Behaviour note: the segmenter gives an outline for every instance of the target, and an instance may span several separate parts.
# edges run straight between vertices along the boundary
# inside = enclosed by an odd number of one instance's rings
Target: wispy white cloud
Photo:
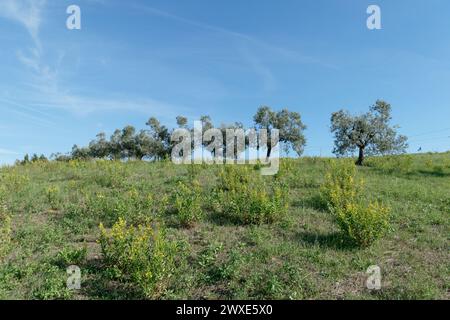
[[[139,97],[126,95],[119,93],[102,94],[100,97],[99,94],[91,95],[82,92],[84,88],[68,87],[59,85],[59,79],[56,77],[49,80],[41,81],[38,78],[34,79],[23,88],[18,88],[12,92],[3,95],[0,99],[0,108],[4,109],[17,116],[40,126],[50,127],[60,123],[64,114],[56,111],[62,111],[71,115],[84,117],[94,113],[101,114],[108,112],[132,112],[162,117],[167,119],[174,118],[181,113],[189,113],[190,108],[147,97]]]
[[[0,148],[0,155],[17,155],[20,153],[11,150]]]
[[[217,33],[235,40],[241,40],[244,45],[238,46],[238,53],[240,53],[243,59],[253,71],[261,80],[266,91],[273,91],[276,87],[276,78],[269,65],[264,57],[271,57],[268,59],[273,60],[275,56],[277,61],[281,59],[295,63],[316,64],[326,68],[331,68],[335,69],[335,66],[330,65],[310,56],[304,54],[297,51],[263,41],[253,36],[249,35],[206,23],[186,18],[146,5],[135,5],[135,8],[144,13],[172,20],[176,22],[188,25],[194,27]],[[258,52],[265,52],[264,56]]]
[[[46,0],[2,0],[0,3],[0,16],[14,21],[24,26],[32,38],[37,48],[41,49],[41,45],[39,37],[39,32],[42,22],[42,13],[44,8],[46,4]]]
[[[78,95],[73,93],[57,91],[46,95],[46,100],[40,100],[39,97],[28,101],[28,104],[34,107],[39,107],[49,109],[57,109],[66,111],[79,116],[83,116],[98,112],[129,111],[155,115],[167,118],[173,118],[180,112],[186,111],[189,109],[184,107],[149,98],[135,98],[113,97],[107,97],[101,98]]]
[[[248,63],[250,67],[260,78],[263,83],[264,89],[269,92],[270,92],[276,89],[277,83],[274,75],[271,69],[261,62],[261,59],[252,53],[248,50],[243,48],[241,52],[244,58]]]
[[[254,38],[251,37],[242,33],[236,32],[220,27],[215,26],[201,22],[184,18],[149,6],[141,5],[135,5],[135,7],[143,12],[154,15],[166,18],[177,21],[182,23],[201,28],[225,34],[231,36],[243,39],[245,40],[254,41]]]
[[[253,36],[249,35],[206,23],[182,17],[156,8],[144,5],[135,5],[135,8],[140,10],[142,12],[176,21],[182,23],[203,29],[219,33],[236,39],[240,39],[260,47],[272,53],[282,57],[288,59],[301,63],[309,63],[320,64],[326,67],[334,67],[323,63],[319,60],[315,58],[291,49],[275,45],[261,40]]]
[[[33,41],[33,46],[25,51],[23,50],[18,50],[17,56],[20,62],[34,71],[36,75],[43,78],[47,78],[51,76],[51,71],[49,67],[42,62],[42,44],[39,34],[41,26],[43,22],[43,14],[48,0],[2,0],[0,3],[0,16],[18,23],[22,25],[29,33]]]
[[[43,15],[47,0],[0,0],[0,17],[6,18],[21,24],[30,35],[33,41],[33,46],[25,50],[19,49],[16,55],[19,61],[32,72],[26,84],[25,88],[17,89],[15,97],[8,97],[4,95],[2,99],[3,107],[18,116],[41,126],[48,126],[54,123],[55,117],[43,110],[55,109],[65,111],[77,115],[85,115],[95,112],[117,111],[119,110],[132,111],[172,117],[180,110],[188,110],[185,108],[151,98],[97,97],[73,93],[75,88],[60,85],[60,73],[65,55],[62,51],[58,57],[50,66],[45,60],[43,46],[39,34],[40,28],[43,22]],[[109,61],[103,57],[100,63],[105,64]],[[101,0],[91,1],[95,3],[106,4]],[[16,94],[22,92],[27,94]]]
[[[33,71],[33,76],[29,79],[39,79],[39,81],[48,80],[52,77],[52,73],[49,67],[42,62],[42,45],[39,34],[40,29],[43,22],[43,13],[47,0],[2,0],[0,3],[0,17],[8,19],[22,25],[29,34],[33,42],[31,47],[26,50],[18,50],[17,55],[18,60],[26,67]],[[47,119],[47,115],[44,115],[38,110],[28,106],[24,106],[21,102],[21,97],[13,99],[8,99],[7,95],[3,94],[1,99],[2,107],[15,115],[28,120],[40,126],[48,126],[53,124]]]

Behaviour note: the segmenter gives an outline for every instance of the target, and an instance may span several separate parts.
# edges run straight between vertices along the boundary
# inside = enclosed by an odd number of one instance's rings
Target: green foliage
[[[202,203],[202,194],[201,187],[197,181],[193,181],[190,186],[182,182],[179,182],[175,191],[175,206],[178,218],[180,222],[183,226],[190,227],[196,222],[200,220],[203,216]]]
[[[151,117],[145,124],[149,128],[138,130],[134,126],[128,125],[121,129],[115,129],[112,135],[108,139],[105,133],[101,132],[96,135],[96,139],[92,140],[87,147],[73,146],[72,150],[66,155],[59,153],[52,155],[55,160],[65,162],[72,160],[141,160],[145,159],[158,160],[170,158],[175,143],[172,139],[172,134],[175,130],[162,125],[157,118]],[[291,149],[299,155],[303,153],[306,142],[304,131],[307,127],[303,124],[300,113],[290,111],[286,108],[277,112],[266,106],[258,109],[253,119],[256,130],[267,130],[270,139],[273,129],[279,130],[279,139],[286,153]],[[231,125],[222,124],[218,129],[223,133],[223,150],[226,150],[227,138],[226,129],[243,129],[243,123],[237,122]],[[202,135],[208,130],[214,128],[213,122],[210,116],[204,115],[200,117],[203,129]],[[178,127],[187,130],[192,134],[194,130],[188,126],[188,118],[181,116],[176,116]],[[34,155],[30,162],[28,154],[24,160],[17,163],[24,164],[38,162],[47,162],[45,156]],[[268,156],[272,149],[272,139],[268,141]],[[109,183],[107,179],[101,183]],[[204,147],[208,145],[205,140]]]
[[[363,246],[368,246],[383,235],[389,229],[389,209],[376,202],[365,203],[361,194],[363,190],[363,182],[356,180],[356,172],[355,165],[351,162],[347,161],[343,161],[332,165],[326,176],[326,180],[322,188],[322,193],[328,204],[329,210],[333,215],[344,234],[358,245]]]
[[[376,168],[385,172],[390,173],[398,173],[403,174],[412,172],[412,168],[413,162],[411,155],[399,155],[395,156],[373,157],[367,159],[365,163],[366,166]]]
[[[43,163],[48,162],[48,159],[43,155],[37,156],[39,155],[35,154],[30,158],[31,157],[27,154],[26,153],[23,160],[17,160],[16,163],[18,165],[26,165],[38,163]]]
[[[199,254],[198,261],[198,265],[203,271],[202,277],[204,282],[209,283],[213,282],[216,275],[215,270],[216,272],[216,265],[220,254],[223,252],[224,248],[223,243],[213,242]]]
[[[187,167],[188,172],[188,176],[190,180],[194,180],[199,173],[202,167],[201,165],[193,164],[189,164]]]
[[[242,253],[245,246],[243,243],[239,243],[228,252],[222,242],[213,242],[203,251],[201,252],[198,263],[203,272],[202,277],[203,281],[209,284],[220,281],[228,281],[233,280],[239,277],[239,269],[245,262],[245,260]]]
[[[39,274],[39,276],[36,280],[36,283],[33,284],[32,295],[33,299],[44,300],[49,300],[68,299],[72,296],[66,285],[67,275],[65,271],[60,269],[56,266],[52,265],[46,263],[39,267],[35,272]]]
[[[375,217],[380,216],[377,203],[363,199],[378,200],[392,209],[390,223],[396,232],[388,233],[368,248],[358,248],[342,241],[344,232],[336,233],[338,226],[318,191],[325,178],[328,164],[339,162],[334,159],[308,158],[281,160],[281,174],[276,177],[261,177],[252,166],[233,166],[229,170],[220,166],[197,166],[196,177],[202,184],[202,208],[209,216],[191,230],[180,229],[174,222],[176,214],[164,214],[168,203],[175,210],[174,197],[169,200],[165,195],[173,195],[179,181],[189,182],[185,166],[176,166],[169,161],[152,163],[138,161],[116,162],[117,182],[97,182],[110,171],[102,161],[36,162],[22,166],[0,167],[0,197],[7,227],[6,246],[0,245],[4,259],[0,261],[0,299],[142,299],[145,291],[131,276],[131,270],[146,270],[128,267],[139,265],[137,258],[128,263],[116,264],[103,259],[100,243],[94,243],[99,236],[98,224],[103,222],[108,233],[120,216],[139,231],[139,225],[150,226],[153,219],[169,225],[164,231],[166,242],[187,245],[174,254],[176,268],[160,283],[151,298],[180,299],[445,299],[448,294],[446,283],[449,263],[447,257],[450,203],[448,191],[450,187],[450,153],[412,155],[411,170],[390,171],[368,166],[349,172],[358,191],[354,201],[362,206],[348,209],[353,217],[373,215],[360,210],[376,211]],[[251,189],[256,186],[272,197],[272,185],[284,187],[285,182],[290,189],[283,191],[291,204],[281,223],[245,225],[231,210],[228,216],[223,213],[227,197],[231,198],[230,190]],[[373,264],[379,264],[384,269],[381,293],[374,294],[366,290],[363,279],[366,267]],[[69,263],[80,265],[82,273],[82,290],[74,292],[66,289],[66,268]],[[58,187],[58,212],[51,211],[45,192],[48,187]],[[123,253],[121,261],[127,261],[131,249],[116,249],[117,255]],[[146,266],[154,253],[141,256]],[[242,207],[247,206],[245,197],[241,197]],[[357,238],[372,237],[358,233]],[[146,285],[145,276],[137,277]],[[344,188],[351,196],[353,188]],[[359,177],[364,178],[366,184],[361,184]],[[371,165],[372,158],[368,158],[366,164]],[[381,164],[384,157],[376,158]],[[88,250],[84,259],[84,246]],[[151,248],[141,249],[149,253]],[[223,168],[226,176],[220,175]],[[371,230],[358,227],[361,231]]]
[[[261,106],[257,111],[253,119],[256,127],[259,129],[264,129],[268,131],[269,136],[272,129],[279,129],[279,139],[284,145],[286,152],[291,148],[300,156],[303,153],[306,140],[304,133],[307,127],[303,124],[300,113],[289,111],[287,108],[277,112],[272,110],[269,106]],[[269,148],[273,147],[269,142]],[[270,148],[268,152],[270,156]]]
[[[168,241],[166,238],[164,229],[154,224],[153,226],[148,223],[136,227],[132,226],[128,226],[125,220],[119,219],[110,231],[106,230],[103,225],[100,225],[101,235],[99,241],[105,262],[110,272],[115,275],[118,279],[135,285],[142,293],[146,298],[155,298],[160,296],[166,288],[170,279],[174,273],[175,267],[176,243]]]
[[[84,247],[80,248],[65,248],[59,251],[59,252],[57,256],[57,260],[60,265],[64,267],[67,267],[71,265],[80,265],[86,260],[87,254],[87,247]]]
[[[0,262],[1,262],[10,249],[11,243],[11,232],[12,234],[11,225],[11,217],[8,211],[6,206],[3,202],[1,193],[0,196]]]
[[[60,192],[58,188],[53,186],[46,189],[46,194],[47,200],[50,205],[52,209],[56,210],[58,208],[59,202],[59,194]]]
[[[157,197],[150,193],[140,192],[136,188],[132,188],[126,192],[113,190],[111,193],[101,192],[97,192],[93,195],[88,195],[86,199],[86,209],[85,214],[88,216],[96,216],[109,225],[121,218],[125,218],[134,223],[140,223],[153,219],[165,211],[168,203],[168,197],[164,195]]]
[[[17,167],[14,168],[1,174],[0,178],[2,184],[2,188],[3,188],[9,192],[19,192],[23,190],[26,185],[30,182],[29,178],[25,175],[19,173]]]
[[[247,166],[243,166],[227,165],[221,171],[219,177],[218,189],[224,191],[230,191],[238,189],[242,184],[248,184],[254,180],[255,180],[255,176],[251,169]]]
[[[353,116],[347,111],[341,110],[332,114],[331,121],[331,131],[334,135],[335,139],[335,147],[333,151],[336,155],[344,156],[352,153],[358,150],[359,152],[358,165],[362,165],[365,157],[365,152],[371,155],[384,154],[397,154],[406,152],[407,146],[407,136],[397,135],[396,126],[391,126],[390,122],[391,118],[391,105],[381,100],[377,100],[367,113],[361,115]]]
[[[278,181],[265,182],[262,177],[247,167],[233,166],[227,166],[222,172],[220,176],[220,181],[216,191],[218,202],[223,214],[230,217],[234,221],[244,224],[257,224],[272,223],[281,219],[286,213],[288,206],[288,191],[286,186],[282,183]]]
[[[109,161],[102,160],[95,162],[100,169],[100,173],[94,178],[98,185],[109,188],[120,188],[125,186],[126,182],[126,177],[128,177],[128,172],[125,165],[124,167],[120,162],[116,161]]]

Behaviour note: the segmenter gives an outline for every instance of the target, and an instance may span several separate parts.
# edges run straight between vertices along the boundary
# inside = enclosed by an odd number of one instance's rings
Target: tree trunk
[[[364,159],[364,147],[359,147],[359,155],[358,159],[356,163],[356,165],[361,166],[363,165]]]
[[[267,149],[267,159],[269,159],[271,155],[272,147],[272,145],[270,144],[268,144]]]

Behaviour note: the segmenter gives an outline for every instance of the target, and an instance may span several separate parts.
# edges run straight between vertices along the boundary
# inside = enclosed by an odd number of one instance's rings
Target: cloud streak
[[[21,48],[17,53],[17,58],[21,64],[30,70],[33,74],[24,88],[20,89],[16,87],[14,97],[2,97],[3,108],[22,118],[26,119],[40,126],[52,126],[56,117],[42,110],[47,109],[53,109],[62,110],[80,116],[84,116],[94,112],[102,112],[124,110],[145,113],[151,113],[161,116],[173,117],[180,110],[188,110],[186,108],[150,98],[99,97],[91,96],[83,96],[72,92],[74,88],[61,87],[59,77],[64,58],[64,53],[51,65],[45,63],[42,43],[39,34],[40,29],[43,22],[43,13],[48,0],[0,0],[0,17],[6,18],[23,26],[29,34],[33,42],[33,47],[25,51]],[[100,3],[104,5],[104,1],[92,1]]]
[[[0,148],[0,155],[18,155],[20,154],[16,152],[11,150]]]
[[[41,49],[41,45],[39,37],[39,31],[41,26],[42,20],[42,12],[46,4],[46,0],[2,0],[0,3],[0,16],[14,21],[24,26],[32,38],[37,48]]]
[[[82,96],[65,92],[52,92],[45,101],[39,99],[29,100],[28,104],[34,107],[41,108],[65,110],[66,111],[79,116],[85,116],[97,112],[131,111],[165,117],[167,118],[174,117],[181,111],[189,109],[179,106],[149,98],[138,99],[134,98],[112,97],[100,98]]]
[[[142,12],[161,17],[199,28],[215,32],[235,39],[239,39],[260,47],[274,54],[276,54],[284,58],[292,60],[299,63],[310,63],[319,64],[326,67],[331,67],[312,57],[301,54],[297,51],[273,45],[246,34],[234,31],[221,27],[185,18],[153,7],[142,5],[134,5],[135,8]]]
[[[239,40],[243,43],[238,46],[238,52],[241,56],[243,61],[261,81],[265,92],[271,92],[275,90],[277,86],[277,80],[267,61],[271,61],[276,57],[275,61],[285,60],[292,63],[313,64],[329,69],[336,69],[335,66],[325,63],[313,57],[305,55],[293,50],[271,44],[249,35],[206,23],[186,18],[146,5],[134,5],[135,9],[146,14],[156,16],[201,29],[217,33],[233,40]],[[263,58],[268,56],[268,59]]]

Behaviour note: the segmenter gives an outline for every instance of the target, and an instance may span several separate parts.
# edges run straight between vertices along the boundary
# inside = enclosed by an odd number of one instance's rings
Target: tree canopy
[[[401,153],[405,153],[408,146],[406,136],[397,134],[398,126],[392,126],[390,123],[392,118],[391,113],[392,109],[390,104],[381,100],[377,100],[375,104],[371,106],[368,112],[361,115],[352,116],[348,111],[342,110],[333,113],[331,117],[331,131],[334,135],[334,142],[335,146],[333,151],[336,155],[341,156],[352,154],[358,150],[358,157],[357,164],[362,165],[366,155],[381,155]]]
[[[268,130],[269,138],[271,142],[270,133],[272,129],[279,129],[279,139],[282,144],[283,142],[283,148],[286,153],[291,149],[295,151],[299,157],[303,154],[306,143],[306,139],[303,133],[306,128],[301,119],[301,115],[296,112],[292,112],[287,109],[283,109],[277,112],[272,110],[269,106],[262,106],[257,111],[254,117],[254,124],[257,129],[264,129]],[[269,142],[267,154],[267,157],[269,157],[273,146]]]
[[[146,128],[139,130],[129,124],[121,129],[116,129],[108,139],[104,132],[98,133],[95,138],[85,148],[74,145],[70,154],[53,154],[53,158],[59,161],[66,161],[72,159],[100,159],[123,160],[133,159],[140,160],[146,159],[151,160],[158,160],[170,157],[175,141],[171,141],[171,137],[176,128],[170,129],[164,125],[155,117],[150,117],[146,123]],[[278,129],[280,141],[285,151],[292,150],[301,155],[307,142],[302,132],[307,128],[302,122],[300,114],[286,109],[276,112],[269,107],[263,106],[257,110],[254,119],[255,130],[268,129],[268,150],[267,154],[269,158],[272,147],[270,134],[272,129]],[[237,122],[230,124],[221,124],[216,127],[210,116],[204,115],[199,118],[202,125],[203,142],[202,147],[213,154],[219,151],[227,154],[226,144],[231,142],[236,137],[232,133],[245,128],[242,122]],[[194,137],[194,128],[189,126],[187,117],[181,115],[176,117],[177,128],[188,130]],[[250,148],[250,138],[246,136],[242,146],[234,145],[235,151],[228,150],[230,156],[233,152],[233,157],[237,157],[238,153],[242,152],[242,148]],[[205,137],[205,133],[211,129],[216,129],[211,139]],[[211,149],[211,142],[215,142],[216,147]],[[23,163],[28,163],[29,159],[24,159]]]

